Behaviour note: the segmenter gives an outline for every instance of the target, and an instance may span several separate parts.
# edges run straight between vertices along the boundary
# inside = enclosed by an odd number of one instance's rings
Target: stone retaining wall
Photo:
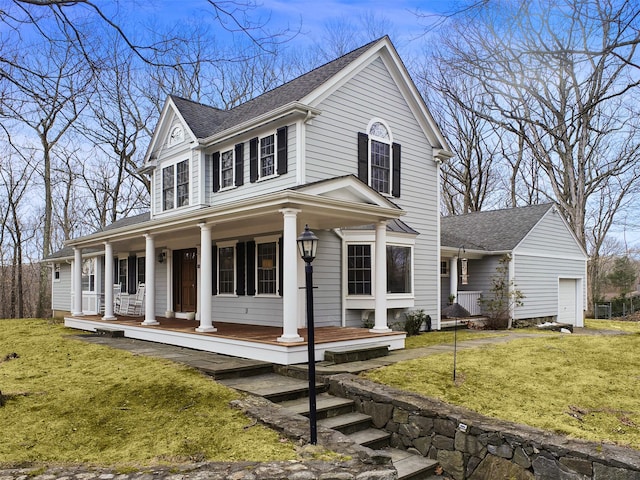
[[[377,384],[349,374],[341,374],[328,378],[331,394],[354,400],[359,411],[371,416],[375,427],[392,432],[392,446],[412,451],[438,461],[448,475],[456,480],[514,479],[519,480],[640,480],[640,451],[613,445],[576,440],[523,425],[488,418],[463,408],[449,405],[442,402]]]

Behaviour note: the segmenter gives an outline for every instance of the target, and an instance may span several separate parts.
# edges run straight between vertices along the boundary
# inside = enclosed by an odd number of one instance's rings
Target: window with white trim
[[[275,175],[275,135],[270,135],[260,139],[260,149],[259,166],[260,178],[268,177]]]
[[[440,265],[440,275],[443,277],[448,277],[449,275],[449,261],[447,260],[441,260]]]
[[[277,255],[278,257],[277,241],[265,243],[257,243],[256,247],[257,255],[257,294],[262,295],[275,295],[277,292]]]
[[[146,258],[143,256],[138,256],[137,259],[137,280],[138,284],[145,284],[146,282]]]
[[[223,295],[226,294],[230,295],[235,294],[235,285],[236,281],[235,276],[235,246],[218,246],[218,293]]]
[[[83,292],[95,292],[96,287],[95,283],[96,267],[96,258],[92,258],[83,260],[82,265],[82,280],[81,278]]]
[[[370,155],[370,169],[371,187],[378,192],[387,194],[391,194],[391,140],[389,132],[386,126],[381,122],[374,122],[369,129]]]
[[[54,265],[53,274],[53,280],[56,282],[60,281],[60,277],[61,267],[59,263],[55,263]]]
[[[221,153],[221,160],[220,167],[221,171],[220,178],[221,188],[228,188],[234,186],[234,150],[229,150]]]
[[[412,293],[412,262],[411,247],[396,245],[387,245],[386,251],[387,255],[387,293]]]
[[[371,295],[372,278],[371,269],[371,245],[355,244],[347,246],[348,279],[347,280],[349,295]]]
[[[185,160],[172,165],[162,168],[162,202],[163,212],[171,209],[189,205],[189,160]]]

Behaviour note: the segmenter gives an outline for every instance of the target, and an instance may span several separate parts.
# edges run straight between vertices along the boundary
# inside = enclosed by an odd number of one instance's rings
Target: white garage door
[[[577,325],[577,280],[573,279],[559,279],[559,303],[558,322],[571,324],[573,325]]]

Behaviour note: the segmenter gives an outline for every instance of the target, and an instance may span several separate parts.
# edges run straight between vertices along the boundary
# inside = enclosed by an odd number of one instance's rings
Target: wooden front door
[[[195,312],[197,305],[197,249],[187,249],[183,250],[174,250],[173,257],[174,272],[173,276],[174,312]]]

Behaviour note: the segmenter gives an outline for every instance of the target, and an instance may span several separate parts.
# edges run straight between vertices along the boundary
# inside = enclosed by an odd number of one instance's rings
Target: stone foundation
[[[414,452],[438,461],[448,476],[456,480],[483,480],[487,479],[544,480],[640,480],[640,451],[613,445],[576,440],[527,426],[485,417],[474,412],[439,401],[387,387],[349,374],[340,374],[329,378],[331,394],[355,400],[358,411],[371,415],[375,426],[392,433],[392,446]]]

